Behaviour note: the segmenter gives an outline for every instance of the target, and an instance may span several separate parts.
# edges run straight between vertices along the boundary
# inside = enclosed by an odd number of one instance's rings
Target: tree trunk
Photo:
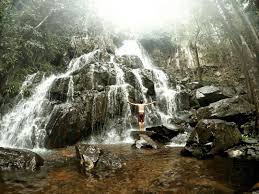
[[[202,82],[202,71],[199,58],[198,48],[196,43],[195,42],[194,48],[195,56],[197,64],[197,71],[199,82]]]
[[[243,67],[242,68],[246,77],[247,82],[249,87],[249,91],[252,95],[251,96],[251,100],[254,104],[256,108],[256,118],[255,131],[256,135],[259,135],[259,77],[258,58],[253,55],[251,50],[248,46],[247,42],[241,34],[241,32],[233,25],[230,14],[223,4],[222,0],[216,0],[225,17],[222,16],[222,21],[224,26],[227,30],[228,34],[239,54],[241,63]],[[256,41],[258,38],[254,36],[254,35],[251,28],[251,24],[247,24],[245,18],[241,19],[245,26],[250,28],[249,38],[255,40],[256,44],[252,43],[253,50],[256,51],[257,49],[257,45]]]
[[[256,31],[246,15],[243,12],[240,8],[238,4],[235,0],[231,0],[234,10],[240,18],[246,30],[250,40],[249,45],[251,45],[254,52],[255,52],[258,64],[259,66],[259,37],[258,39]]]

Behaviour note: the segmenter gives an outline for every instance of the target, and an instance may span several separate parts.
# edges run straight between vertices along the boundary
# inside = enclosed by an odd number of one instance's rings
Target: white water
[[[127,129],[120,134],[116,129],[117,128],[112,128],[105,134],[106,136],[104,141],[101,142],[104,144],[109,144],[126,143],[130,143],[134,140],[130,137],[130,131],[132,131],[126,128],[129,126],[132,128],[128,118],[132,116],[130,105],[127,102],[129,97],[128,88],[127,90],[128,85],[125,81],[125,76],[123,71],[115,61],[113,56],[111,56],[111,59],[110,64],[113,65],[113,69],[115,70],[116,76],[116,84],[114,85],[109,86],[107,93],[108,107],[107,120],[116,119],[116,116],[113,114],[117,112],[116,108],[121,107],[121,106],[120,102],[123,101],[123,108],[126,110],[121,112],[125,113],[122,116],[123,120],[123,124],[122,128]],[[93,135],[88,143],[92,144],[96,144],[99,143],[98,138],[99,137],[95,137]],[[92,128],[93,130],[93,125]]]
[[[24,93],[28,87],[32,85],[34,79],[37,74],[38,73],[33,73],[35,74],[29,75],[27,76],[25,81],[24,81],[22,85],[19,93],[18,96],[21,95],[22,99],[24,98]]]
[[[147,53],[142,47],[136,40],[126,40],[123,42],[123,46],[116,50],[115,54],[119,56],[126,55],[133,55],[138,56],[141,60],[143,64],[144,68],[149,69],[153,69],[152,63],[147,54]]]
[[[54,75],[42,80],[34,90],[32,96],[26,99],[22,98],[16,106],[7,114],[3,118],[0,122],[0,146],[9,147],[22,147],[33,148],[43,147],[46,130],[45,129],[55,107],[52,106],[48,99],[48,93],[55,80],[61,78],[68,78],[69,80],[66,103],[72,103],[74,100],[74,83],[72,73],[83,67],[94,55],[98,51],[94,51],[71,61],[65,73],[58,75]],[[138,41],[130,40],[129,41],[125,41],[122,47],[116,51],[116,55],[135,55],[139,57],[143,63],[144,69],[152,73],[155,88],[157,104],[156,106],[153,105],[147,108],[147,124],[149,121],[149,116],[152,112],[160,115],[162,124],[169,127],[170,119],[174,116],[175,110],[175,97],[176,91],[170,88],[168,78],[165,73],[153,65],[146,52],[137,42]],[[123,106],[122,124],[122,128],[126,130],[122,133],[118,133],[114,127],[108,132],[104,143],[115,143],[130,142],[132,141],[129,135],[132,129],[131,122],[132,115],[130,106],[127,102],[129,97],[128,85],[125,81],[125,75],[119,64],[114,62],[114,57],[111,56],[111,67],[116,73],[116,84],[109,87],[106,94],[109,102],[108,106],[109,116],[113,117],[112,113],[116,112],[116,108]],[[135,76],[140,88],[140,94],[145,101],[148,101],[146,94],[147,90],[143,84],[141,69],[136,69],[131,71]],[[98,92],[94,97],[92,108],[92,130],[94,130],[95,125]],[[90,69],[92,73],[92,89],[95,88],[94,72],[95,64],[91,64]],[[32,82],[33,76],[26,79],[21,88],[21,94],[28,83]],[[93,136],[91,143],[96,142]],[[120,102],[121,104],[116,104]]]
[[[68,86],[67,98],[67,102],[70,103],[74,101],[74,85],[73,76],[69,76],[70,78]]]
[[[73,77],[71,74],[75,71],[83,67],[84,63],[81,61],[87,61],[98,51],[95,51],[88,54],[82,56],[76,59],[71,61],[66,72],[57,76],[53,75],[47,78],[42,80],[40,84],[34,89],[32,96],[27,99],[22,98],[15,107],[11,110],[4,116],[0,122],[0,146],[7,147],[26,147],[30,148],[37,147],[42,147],[46,133],[45,128],[49,120],[51,114],[48,112],[51,107],[51,105],[47,97],[49,91],[51,87],[55,80],[59,78],[70,77],[69,87],[68,92],[69,96],[68,101],[73,101]],[[28,77],[22,85],[20,94],[24,89],[33,78],[36,75],[33,75]]]
[[[166,126],[170,126],[170,119],[174,117],[175,109],[176,111],[175,96],[177,92],[177,91],[169,87],[169,81],[167,75],[161,70],[153,64],[147,53],[141,45],[135,40],[127,40],[123,42],[123,46],[116,51],[116,55],[121,55],[119,56],[128,55],[133,55],[138,56],[141,60],[145,69],[152,71],[154,80],[157,104],[156,109],[160,116],[162,121],[162,124]],[[132,70],[138,81],[138,85],[140,83],[141,93],[144,94],[143,100],[147,103],[147,99],[145,95],[146,93],[146,89],[143,85],[142,81],[142,77],[139,70],[137,69]],[[162,108],[161,104],[162,106],[165,102],[167,108]],[[147,112],[149,113],[150,112],[147,107]]]

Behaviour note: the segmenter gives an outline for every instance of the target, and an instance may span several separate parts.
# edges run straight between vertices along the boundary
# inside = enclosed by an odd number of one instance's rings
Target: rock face
[[[236,97],[224,99],[214,103],[211,103],[209,106],[200,108],[197,112],[197,116],[198,120],[208,118],[213,118],[222,119],[227,121],[231,121],[235,122],[240,125],[246,123],[251,117],[254,113],[255,109],[254,105],[250,104],[245,98],[244,96],[234,96]]]
[[[44,161],[39,155],[33,152],[26,150],[17,149],[5,148],[0,147],[0,171],[13,170],[28,170],[33,171],[37,170],[43,165]]]
[[[79,160],[80,171],[84,174],[88,176],[94,175],[95,176],[105,176],[110,173],[121,168],[122,168],[123,164],[122,161],[117,155],[107,151],[101,149],[97,147],[92,145],[83,144],[79,144],[75,146],[76,151],[76,155]]]
[[[233,89],[224,87],[220,88],[221,87],[211,86],[203,86],[205,87],[198,88],[196,91],[196,92],[195,96],[201,106],[206,106],[210,104],[211,103],[218,101],[222,99],[233,97],[235,95],[235,91]]]
[[[217,119],[205,119],[199,121],[194,130],[191,134],[184,149],[182,152],[183,155],[192,155],[199,158],[205,158],[224,151],[232,147],[237,144],[241,142],[241,134],[238,129],[236,124]]]
[[[129,56],[130,55],[123,55],[125,56],[119,57],[119,56],[115,58],[116,62],[123,65],[124,66],[134,69],[136,69],[142,67],[143,67],[142,61],[139,58],[139,57],[133,55]]]
[[[50,92],[49,96],[50,100],[55,101],[62,102],[60,103],[65,102],[66,102],[67,98],[67,94],[69,82],[69,78],[65,77],[66,78],[57,79],[53,84],[51,90],[50,88]]]
[[[128,117],[129,110],[133,112],[136,110],[127,103],[128,98],[137,101],[143,100],[143,91],[148,101],[155,100],[155,90],[152,71],[144,69],[141,60],[136,56],[116,56],[112,60],[112,55],[105,50],[100,49],[90,57],[83,56],[75,61],[76,65],[82,67],[72,73],[73,88],[68,88],[72,78],[67,77],[65,78],[62,77],[54,81],[49,93],[49,100],[55,105],[46,128],[46,135],[45,146],[48,148],[56,148],[74,144],[83,138],[87,138],[90,134],[95,135],[99,135],[116,128],[118,135],[126,128],[130,128],[130,125],[137,126],[137,120],[135,116]],[[150,109],[150,114],[146,120],[148,124],[152,125],[160,122],[160,118],[157,113]],[[73,100],[67,104],[69,98]],[[69,89],[71,92],[70,97],[68,93]],[[142,80],[141,84],[139,80],[140,76]]]

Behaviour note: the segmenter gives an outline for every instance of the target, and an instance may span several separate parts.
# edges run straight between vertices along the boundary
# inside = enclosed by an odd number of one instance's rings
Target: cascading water
[[[49,97],[52,86],[57,80],[69,80],[66,94],[66,99],[61,106],[66,106],[71,107],[75,100],[74,93],[80,94],[75,85],[78,80],[74,76],[79,72],[88,64],[85,69],[86,73],[82,75],[90,77],[88,92],[92,97],[90,110],[91,118],[91,123],[89,127],[92,129],[92,134],[95,134],[96,127],[101,126],[100,130],[107,130],[106,136],[103,142],[108,143],[125,142],[129,142],[129,133],[132,128],[132,120],[136,125],[136,120],[131,111],[131,107],[127,102],[129,98],[129,89],[134,92],[138,87],[138,96],[146,101],[151,101],[151,96],[147,95],[149,89],[144,86],[144,75],[153,82],[155,91],[155,96],[157,103],[156,107],[153,105],[146,108],[146,126],[156,124],[170,125],[170,118],[174,117],[175,105],[175,90],[170,89],[168,79],[165,73],[153,65],[146,52],[135,40],[124,41],[123,46],[117,50],[115,56],[109,53],[110,62],[99,63],[99,58],[103,53],[98,50],[92,52],[84,55],[71,61],[66,72],[59,75],[53,75],[41,81],[34,89],[30,98],[22,98],[16,106],[7,114],[3,118],[0,122],[0,146],[11,147],[25,147],[29,148],[38,147],[43,147],[46,134],[46,127],[51,120],[57,107],[52,102]],[[123,67],[115,58],[123,55],[133,55],[137,56],[141,59],[143,66],[136,69],[132,69],[128,67]],[[103,91],[99,91],[100,87],[99,83],[102,77],[94,77],[97,75],[108,72],[109,76],[115,75],[116,80],[115,84],[109,85],[103,85]],[[125,72],[132,73],[134,81],[130,84],[125,81]],[[34,75],[28,77],[21,88],[21,94],[28,83],[32,81]],[[107,109],[105,113],[106,117],[102,117],[102,121],[98,120],[103,109]],[[105,105],[98,100],[106,98],[107,108],[101,106]],[[134,88],[134,82],[138,85]],[[100,122],[104,122],[99,125]]]
[[[121,127],[128,130],[118,133],[118,131],[113,127],[104,135],[106,135],[105,140],[101,143],[107,144],[122,143],[122,142],[126,143],[130,143],[133,141],[130,137],[130,131],[132,128],[131,123],[130,123],[128,118],[132,117],[130,105],[127,103],[129,96],[128,88],[127,90],[128,85],[125,81],[125,76],[123,71],[120,67],[115,61],[114,56],[110,56],[111,58],[110,62],[111,68],[111,69],[115,70],[116,76],[116,84],[108,87],[107,96],[108,106],[107,111],[108,111],[106,120],[108,120],[104,123],[109,126],[108,122],[113,119],[116,119],[116,115],[114,115],[117,111],[116,109],[120,108],[121,106],[124,111],[121,111],[123,115],[119,115],[122,117],[122,123]],[[89,143],[94,144],[99,142],[97,141],[95,137],[91,137],[91,139]],[[120,104],[122,103],[123,105]]]
[[[14,108],[8,113],[4,116],[0,122],[0,146],[9,147],[43,147],[44,140],[46,131],[45,128],[49,120],[50,116],[49,112],[53,109],[53,107],[47,97],[49,90],[56,79],[64,77],[70,77],[70,82],[68,90],[68,99],[73,101],[73,94],[72,96],[73,86],[73,78],[71,74],[75,71],[81,68],[81,61],[88,61],[93,56],[96,51],[87,54],[82,56],[76,59],[71,61],[66,72],[58,76],[54,75],[42,80],[40,84],[34,89],[32,96],[27,99],[22,98]],[[31,80],[33,76],[28,77],[22,85],[20,94],[23,91],[24,87]]]
[[[24,93],[27,89],[28,87],[32,85],[34,79],[37,74],[38,73],[33,73],[35,74],[29,75],[27,76],[25,81],[24,81],[22,85],[19,93],[18,96],[21,95],[22,99],[24,98]]]
[[[147,52],[144,49],[136,40],[127,40],[123,42],[123,46],[116,51],[116,55],[134,55],[138,56],[141,60],[145,69],[152,71],[154,84],[155,86],[156,98],[158,106],[156,106],[155,111],[160,115],[162,124],[168,126],[171,118],[173,118],[176,109],[176,105],[175,98],[177,91],[170,88],[168,82],[168,78],[164,72],[153,65],[152,62],[148,56]],[[139,70],[135,69],[136,70],[132,70],[137,79],[143,94],[144,94],[143,100],[147,100],[145,96],[145,87],[143,86],[142,79],[142,75],[141,75]],[[148,107],[147,108],[147,112],[149,113],[150,111]]]

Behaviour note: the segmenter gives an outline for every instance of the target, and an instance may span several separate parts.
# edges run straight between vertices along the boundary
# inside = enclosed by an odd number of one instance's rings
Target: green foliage
[[[65,63],[63,59],[64,55],[67,51],[70,45],[71,36],[85,34],[87,29],[87,18],[91,17],[90,12],[86,14],[87,8],[87,0],[84,5],[80,0],[73,1],[69,0],[58,0],[54,1],[50,0],[0,0],[0,79],[0,90],[5,91],[1,94],[7,97],[12,97],[17,94],[20,86],[26,75],[39,71],[47,72],[48,73],[58,71],[64,68]]]

